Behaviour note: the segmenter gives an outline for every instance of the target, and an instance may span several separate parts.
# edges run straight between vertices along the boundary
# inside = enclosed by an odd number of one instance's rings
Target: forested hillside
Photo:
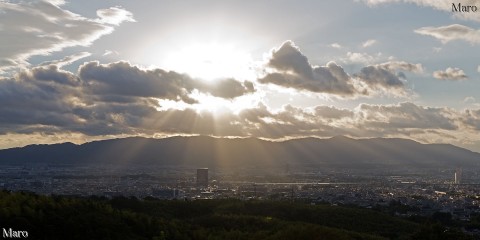
[[[27,231],[30,239],[201,239],[471,239],[460,231],[458,227],[436,218],[406,219],[391,216],[383,211],[340,206],[320,205],[314,206],[302,203],[262,201],[218,200],[177,201],[167,201],[150,198],[142,200],[121,197],[110,200],[96,197],[84,198],[40,196],[28,193],[0,192],[0,228]]]

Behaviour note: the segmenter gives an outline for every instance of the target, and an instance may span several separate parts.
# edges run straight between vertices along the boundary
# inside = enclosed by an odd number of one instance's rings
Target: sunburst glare
[[[261,101],[261,97],[258,96],[260,93],[246,95],[232,99],[226,99],[217,97],[207,94],[202,93],[194,90],[190,96],[198,101],[198,103],[192,104],[188,104],[183,102],[179,102],[170,100],[158,100],[159,104],[158,111],[162,111],[170,109],[174,109],[183,110],[187,108],[191,108],[199,112],[207,111],[216,114],[227,113],[231,113],[238,114],[240,111],[257,106]]]
[[[180,50],[167,55],[164,68],[188,74],[193,77],[209,81],[221,78],[253,79],[256,76],[252,66],[252,58],[250,54],[238,48],[233,45],[227,44],[212,43],[206,44],[197,43],[185,47]]]

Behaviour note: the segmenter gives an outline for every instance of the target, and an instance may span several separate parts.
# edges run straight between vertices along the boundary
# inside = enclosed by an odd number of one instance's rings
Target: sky
[[[221,137],[252,137],[275,140],[309,137],[327,138],[340,135],[356,138],[406,138],[425,143],[447,143],[480,152],[480,12],[453,12],[451,1],[418,0],[260,1],[114,1],[73,0],[29,1],[0,1],[0,148],[64,142],[82,143],[95,140],[134,136],[155,137],[202,135]],[[476,6],[480,10],[480,1],[456,1],[457,6]]]

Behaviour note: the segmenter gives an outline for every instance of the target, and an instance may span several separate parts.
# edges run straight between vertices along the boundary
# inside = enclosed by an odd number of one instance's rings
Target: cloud
[[[421,129],[419,130],[432,129],[455,130],[459,128],[455,123],[455,118],[450,116],[452,115],[451,110],[444,108],[438,108],[424,107],[408,102],[392,105],[375,105],[361,104],[357,109],[359,116],[359,123],[364,126],[382,131],[395,132],[399,129]]]
[[[102,56],[116,55],[120,54],[116,51],[110,50],[105,50],[104,54]]]
[[[373,64],[376,60],[377,62],[377,57],[370,55],[366,53],[351,52],[347,52],[347,56],[344,60],[344,62],[349,63],[360,63],[365,65],[369,64]]]
[[[378,66],[369,66],[362,68],[360,72],[354,75],[370,86],[375,86],[373,87],[381,86],[386,88],[390,87],[397,88],[403,88],[404,82],[399,79],[403,76],[397,75],[387,69],[377,65]]]
[[[297,46],[291,41],[284,42],[278,49],[272,50],[267,66],[275,71],[269,73],[264,77],[259,79],[259,83],[270,83],[286,87],[321,93],[329,93],[341,95],[353,95],[355,91],[353,84],[348,75],[340,66],[333,62],[329,62],[326,66],[319,66],[317,67],[311,66],[306,56],[301,53]]]
[[[403,61],[391,61],[379,64],[378,65],[378,66],[391,71],[396,71],[401,70],[416,73],[423,73],[424,71],[422,64],[418,63],[416,64],[410,63]]]
[[[285,73],[271,73],[260,79],[259,80],[260,83],[270,83],[284,87],[320,93],[327,93],[342,96],[348,96],[353,95],[355,90],[350,78],[341,67],[330,61],[326,66],[317,67],[312,69],[311,78],[308,78],[300,75]]]
[[[456,4],[457,7],[459,3],[463,6],[475,5],[479,2],[475,0],[458,0],[453,2],[449,1],[427,0],[362,0],[370,6],[375,6],[380,4],[395,3],[400,2],[409,3],[413,3],[420,6],[425,7],[430,7],[436,10],[448,12],[452,14],[452,15],[461,19],[477,21],[480,21],[480,15],[470,12],[452,12],[452,4]]]
[[[53,134],[69,132],[84,134],[90,136],[96,136],[143,133],[153,133],[146,123],[164,116],[159,114],[159,99],[168,99],[190,103],[197,102],[189,94],[195,90],[221,98],[231,99],[255,91],[253,83],[247,81],[241,82],[231,79],[220,80],[217,84],[212,83],[207,85],[188,76],[159,69],[142,69],[125,62],[120,62],[102,65],[97,62],[90,62],[82,65],[76,74],[62,70],[56,65],[52,65],[37,67],[17,73],[13,77],[0,79],[0,100],[2,104],[0,108],[0,134],[27,134],[40,133]],[[174,125],[182,121],[169,123]],[[162,112],[167,115],[173,112]]]
[[[462,123],[463,123],[467,126],[474,129],[475,131],[479,131],[480,129],[480,109],[474,110],[470,109],[466,109],[463,113],[461,117]]]
[[[470,96],[464,98],[463,103],[472,103],[476,102],[476,99],[474,97]]]
[[[61,8],[63,1],[22,1],[20,2],[0,2],[0,21],[3,25],[0,29],[0,70],[4,70],[28,65],[28,60],[31,56],[38,55],[46,55],[56,51],[59,51],[67,47],[80,46],[87,46],[102,36],[110,33],[114,30],[114,26],[126,21],[133,21],[131,13],[126,10],[117,7],[98,11],[99,19],[90,19]]]
[[[371,46],[377,43],[377,40],[373,39],[370,39],[366,41],[362,44],[363,49],[364,48],[366,48]]]
[[[437,27],[423,27],[415,30],[416,33],[424,35],[431,36],[439,40],[444,44],[454,40],[463,40],[473,44],[477,44],[480,43],[480,31],[463,25],[457,24],[452,24],[452,25]]]
[[[455,68],[449,67],[444,71],[442,70],[436,71],[433,73],[433,77],[437,79],[448,80],[463,80],[468,78],[468,77],[464,72],[464,71],[458,68]]]
[[[51,65],[44,67],[38,67],[25,71],[21,72],[16,75],[16,79],[21,79],[22,82],[32,83],[36,84],[42,82],[48,82],[71,86],[77,86],[81,85],[80,80],[77,76],[67,71],[60,70],[57,65]]]
[[[189,109],[181,110],[171,109],[157,112],[146,118],[150,119],[144,122],[148,129],[167,132],[171,134],[206,134],[218,136],[249,136],[276,139],[311,136],[322,137],[329,137],[341,134],[345,135],[366,137],[387,136],[414,136],[426,135],[434,133],[461,131],[458,121],[463,114],[446,108],[434,108],[421,106],[408,102],[391,105],[378,105],[362,104],[353,110],[336,108],[332,106],[317,106],[312,109],[305,109],[287,105],[279,111],[274,112],[270,110],[263,104],[242,110],[237,114],[232,114],[228,112],[215,116],[207,112],[197,112]]]
[[[212,95],[216,97],[227,98],[232,99],[255,91],[253,83],[246,81],[242,83],[233,79],[221,79],[214,83],[208,84],[192,78],[187,75],[178,73],[173,71],[166,71],[158,68],[149,70],[140,68],[125,62],[119,62],[107,64],[100,64],[97,62],[90,62],[82,65],[79,69],[79,77],[86,82],[93,93],[98,96],[106,96],[122,98],[125,97],[151,97],[163,99],[180,100],[189,103],[194,103],[197,101],[189,96],[195,89]]]
[[[365,137],[405,137],[423,140],[425,136],[440,136],[444,134],[454,135],[457,131],[467,131],[462,123],[465,114],[446,108],[436,108],[421,106],[408,102],[398,104],[382,105],[361,104],[353,110],[337,108],[333,106],[317,106],[311,109],[305,109],[287,105],[279,111],[274,112],[270,110],[263,104],[243,110],[236,114],[225,113],[222,117],[214,117],[206,113],[198,113],[188,110],[168,110],[164,112],[160,112],[153,118],[162,119],[154,128],[159,129],[169,129],[169,133],[182,133],[176,122],[185,122],[194,121],[188,119],[196,119],[194,125],[186,124],[181,128],[191,134],[200,133],[212,133],[213,129],[217,129],[214,135],[219,136],[249,136],[276,139],[311,136],[320,137],[329,137],[337,135],[345,135]],[[475,112],[475,118],[470,117],[469,127],[477,123],[477,118],[480,119],[480,113]],[[171,119],[165,120],[165,116],[175,116]],[[187,119],[184,114],[189,114]]]
[[[353,112],[347,109],[340,109],[333,106],[318,106],[314,108],[314,112],[315,116],[326,119],[332,119],[332,120],[348,118],[353,118],[354,114]]]
[[[362,0],[365,2],[369,5],[372,6],[380,4],[391,3],[401,2],[414,3],[418,5],[425,6],[429,6],[433,7],[437,9],[443,9],[441,10],[450,9],[451,7],[451,3],[449,2],[445,2],[433,0]]]
[[[146,70],[133,66],[126,62],[117,62],[104,65],[97,62],[90,62],[82,65],[79,69],[79,77],[85,81],[90,87],[94,94],[98,96],[138,97],[151,97],[174,100],[181,100],[188,103],[196,102],[188,96],[194,88],[191,85],[191,78],[185,75],[174,72],[168,72],[161,69]]]
[[[359,79],[362,84],[366,85],[365,91],[369,94],[371,94],[367,92],[383,92],[387,91],[391,94],[398,96],[403,96],[407,94],[407,90],[405,86],[405,80],[406,76],[402,71],[417,73],[423,73],[423,66],[420,64],[415,64],[402,61],[390,61],[384,63],[373,65],[367,66],[362,68],[359,73],[354,74],[355,78]]]
[[[288,105],[274,112],[260,101],[241,110],[233,109],[215,112],[195,110],[193,103],[202,100],[196,97],[197,93],[226,101],[255,92],[258,82],[342,97],[368,96],[384,92],[400,94],[407,90],[404,72],[423,73],[423,65],[401,61],[392,61],[363,67],[358,73],[350,75],[334,62],[329,62],[324,66],[313,66],[302,52],[291,42],[287,42],[273,50],[265,67],[265,74],[257,82],[241,81],[229,78],[211,82],[204,82],[184,74],[157,68],[146,69],[126,62],[103,64],[95,61],[83,63],[75,73],[63,70],[61,61],[21,71],[10,77],[0,78],[0,136],[46,135],[51,136],[74,135],[77,140],[83,136],[87,139],[124,136],[148,136],[186,134],[200,134],[218,136],[260,137],[274,139],[311,136],[318,137],[329,137],[337,135],[345,135],[361,137],[405,137],[427,142],[444,140],[446,136],[460,143],[466,139],[479,141],[480,113],[478,109],[468,109],[461,112],[452,109],[422,106],[409,102],[388,105],[362,104],[352,109],[321,105],[310,108],[304,108]],[[175,109],[164,106],[162,100],[185,104],[185,109]],[[62,62],[68,62],[75,57],[70,57]]]
[[[234,79],[229,78],[227,79],[221,79],[212,84],[206,83],[198,82],[193,85],[200,90],[209,93],[213,96],[228,99],[232,99],[249,93],[253,93],[255,90],[253,83],[249,81],[245,81],[242,83]]]
[[[480,43],[480,31],[460,24],[452,24],[452,25],[436,27],[423,27],[415,30],[416,33],[433,37],[439,40],[444,44],[454,40],[463,40],[473,44],[477,44]],[[455,17],[466,20],[470,20],[480,22],[480,15],[470,12],[453,12],[453,5],[458,6],[458,4],[465,6],[476,6],[479,2],[475,0],[461,0],[453,2],[446,1],[426,0],[362,0],[370,6],[373,6],[381,4],[402,2],[409,3],[413,3],[423,7],[430,7],[434,9],[451,13]]]
[[[0,107],[0,132],[4,134],[9,132],[20,133],[28,133],[45,130],[51,132],[62,131],[67,126],[73,127],[77,124],[81,124],[80,118],[74,113],[77,106],[76,99],[83,99],[82,93],[78,88],[78,82],[76,76],[53,66],[49,68],[39,68],[20,73],[14,77],[0,80],[0,100],[2,103]]]
[[[48,2],[54,5],[59,6],[64,5],[66,2],[63,0],[46,0],[46,2]]]
[[[353,109],[344,109],[333,106],[320,105],[312,108],[303,108],[287,105],[277,111],[273,111],[261,103],[255,106],[251,106],[236,113],[232,110],[219,113],[195,110],[191,108],[159,110],[159,101],[153,97],[167,98],[163,88],[169,88],[174,93],[179,91],[177,87],[192,84],[187,77],[155,69],[145,70],[122,62],[104,65],[94,62],[83,65],[79,70],[83,74],[74,74],[60,69],[56,66],[39,67],[22,72],[10,78],[0,79],[0,134],[4,136],[20,136],[45,134],[49,136],[70,135],[78,139],[82,136],[86,139],[122,136],[146,136],[186,134],[198,134],[218,136],[260,137],[275,139],[310,136],[323,137],[342,135],[369,137],[405,137],[420,140],[442,139],[442,135],[454,136],[454,141],[462,141],[464,134],[471,133],[473,137],[480,128],[480,111],[470,109],[460,112],[447,108],[436,108],[421,106],[408,102],[390,105],[361,104]],[[222,88],[233,88],[234,94],[238,85],[229,79]],[[141,83],[156,89],[148,90],[135,85]],[[157,85],[148,81],[166,81],[168,82]],[[244,82],[243,86],[248,89],[252,89],[250,83]],[[167,81],[166,77],[176,77]],[[106,84],[107,88],[99,85]]]
[[[277,49],[272,50],[271,57],[268,62],[268,66],[281,71],[287,72],[291,72],[297,75],[304,77],[312,78],[313,76],[312,66],[310,64],[306,56],[302,54],[297,46],[291,41],[286,41]]]
[[[353,77],[346,73],[342,67],[334,62],[329,62],[324,66],[312,66],[306,57],[293,42],[287,41],[278,48],[273,50],[267,64],[266,75],[258,79],[258,82],[265,84],[269,83],[284,87],[313,92],[318,93],[324,93],[343,98],[353,98],[359,96],[369,96],[386,93],[397,96],[403,96],[408,92],[405,88],[405,74],[400,71],[405,71],[417,73],[423,73],[423,68],[421,64],[416,64],[400,61],[390,61],[385,63],[363,67],[359,73],[353,74]]]
[[[124,9],[117,7],[112,7],[110,8],[97,10],[97,14],[100,18],[100,22],[108,23],[109,24],[118,25],[124,21],[135,22],[132,13]]]
[[[64,66],[70,65],[72,63],[84,58],[91,56],[91,53],[85,52],[81,52],[68,56],[64,57],[63,59],[59,60],[50,61],[41,63],[40,66],[56,65],[57,67],[61,68]]]
[[[343,47],[339,44],[337,43],[334,43],[330,44],[330,47],[338,49],[341,49]]]
[[[147,124],[162,118],[171,117],[174,112],[178,116],[191,114],[192,109],[186,110],[181,114],[172,110],[166,111],[158,111],[159,105],[158,99],[168,99],[190,101],[196,101],[187,94],[194,89],[222,98],[231,98],[255,91],[253,83],[246,81],[242,83],[232,79],[221,80],[218,85],[212,84],[206,85],[185,75],[158,69],[147,70],[122,62],[102,65],[97,62],[90,62],[80,66],[77,75],[60,69],[55,65],[43,66],[20,72],[13,77],[0,79],[0,100],[2,104],[0,108],[0,134],[22,134],[45,133],[49,134],[71,132],[94,136],[143,133],[150,133],[154,132]],[[175,125],[187,120],[179,120],[168,124]]]

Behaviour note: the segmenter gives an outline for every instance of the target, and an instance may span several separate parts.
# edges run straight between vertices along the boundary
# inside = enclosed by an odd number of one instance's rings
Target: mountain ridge
[[[354,168],[391,167],[474,167],[480,166],[480,153],[475,152],[449,144],[423,144],[410,139],[394,138],[377,138],[355,139],[343,136],[336,136],[328,139],[310,138],[289,139],[284,141],[271,141],[254,138],[217,138],[206,136],[176,136],[160,139],[133,137],[94,141],[78,145],[73,143],[43,144],[0,150],[0,164],[28,164],[32,163],[53,164],[122,164],[157,165],[203,167],[278,167],[286,164],[317,167],[350,167]]]

